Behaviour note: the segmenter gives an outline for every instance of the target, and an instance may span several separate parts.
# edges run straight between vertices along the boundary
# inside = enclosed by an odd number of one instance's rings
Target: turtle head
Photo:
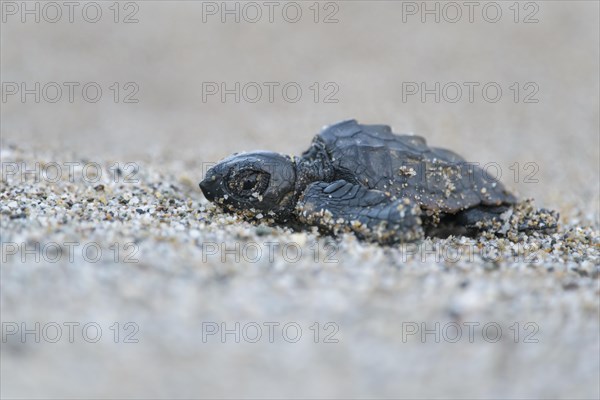
[[[259,151],[248,153],[236,154],[220,162],[208,170],[204,179],[200,184],[201,189],[207,199],[217,203],[232,211],[249,212],[253,214],[261,213],[266,216],[270,215],[280,219],[289,217],[294,207],[297,196],[295,192],[296,172],[295,163],[291,157],[272,152]]]

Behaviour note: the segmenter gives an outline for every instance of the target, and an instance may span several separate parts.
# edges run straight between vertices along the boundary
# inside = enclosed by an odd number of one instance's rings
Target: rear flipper
[[[457,214],[456,219],[457,225],[462,226],[470,232],[475,231],[486,231],[491,230],[496,231],[501,230],[506,218],[511,214],[511,208],[507,206],[490,207],[486,206],[481,206],[474,208],[465,210]]]
[[[512,206],[482,206],[466,210],[456,215],[455,225],[464,227],[468,233],[473,234],[483,231],[491,232],[502,235],[506,235],[509,231],[516,232],[525,232],[540,231],[546,233],[550,233],[556,230],[558,223],[559,215],[556,211],[544,209],[536,209],[532,200],[527,200]]]
[[[362,186],[339,180],[331,183],[323,182],[312,183],[308,186],[299,201],[296,209],[299,220],[305,224],[314,225],[333,234],[344,232],[354,232],[359,238],[384,244],[413,241],[423,238],[423,233],[420,217],[421,211],[418,205],[408,199],[393,199],[387,194],[381,191],[368,189]]]
[[[554,210],[543,209],[537,209],[532,199],[528,199],[513,206],[513,213],[510,222],[512,225],[516,226],[518,231],[526,232],[539,231],[546,233],[552,233],[556,231],[560,217],[558,212]]]

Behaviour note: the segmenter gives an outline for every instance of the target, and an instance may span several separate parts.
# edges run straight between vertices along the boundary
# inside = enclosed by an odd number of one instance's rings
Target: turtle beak
[[[199,184],[200,187],[206,199],[212,202],[219,201],[220,199],[227,198],[226,182],[231,170],[231,166],[226,162],[220,162],[207,170],[203,180]]]
[[[199,183],[200,188],[207,199],[207,200],[212,201],[214,200],[214,193],[211,189],[212,187],[212,183],[208,178],[206,179],[205,179]]]
[[[223,177],[211,170],[209,170],[204,180],[199,183],[200,188],[208,201],[214,201],[217,196],[221,194],[222,191],[220,187]]]

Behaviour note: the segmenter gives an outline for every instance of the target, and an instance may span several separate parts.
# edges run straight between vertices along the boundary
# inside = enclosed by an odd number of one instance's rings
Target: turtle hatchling
[[[263,151],[235,154],[210,168],[200,186],[206,198],[220,205],[224,210],[241,214],[248,218],[270,218],[276,223],[297,227],[317,226],[320,230],[334,234],[353,232],[361,239],[387,244],[415,241],[427,236],[446,236],[450,234],[475,234],[493,225],[500,226],[510,215],[518,200],[501,183],[482,169],[451,151],[429,146],[421,136],[394,134],[387,125],[361,125],[355,120],[348,120],[326,127],[315,136],[309,149],[298,157]],[[520,230],[549,229],[552,222],[523,225]]]

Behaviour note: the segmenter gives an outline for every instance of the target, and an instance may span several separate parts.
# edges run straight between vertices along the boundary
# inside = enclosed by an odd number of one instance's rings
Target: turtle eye
[[[248,197],[262,195],[267,188],[270,178],[269,174],[261,171],[249,170],[244,170],[242,171],[234,172],[229,179],[228,186],[231,193],[243,197]]]
[[[254,174],[244,179],[243,186],[242,188],[244,191],[251,190],[255,187],[257,183],[257,179],[256,174]]]

